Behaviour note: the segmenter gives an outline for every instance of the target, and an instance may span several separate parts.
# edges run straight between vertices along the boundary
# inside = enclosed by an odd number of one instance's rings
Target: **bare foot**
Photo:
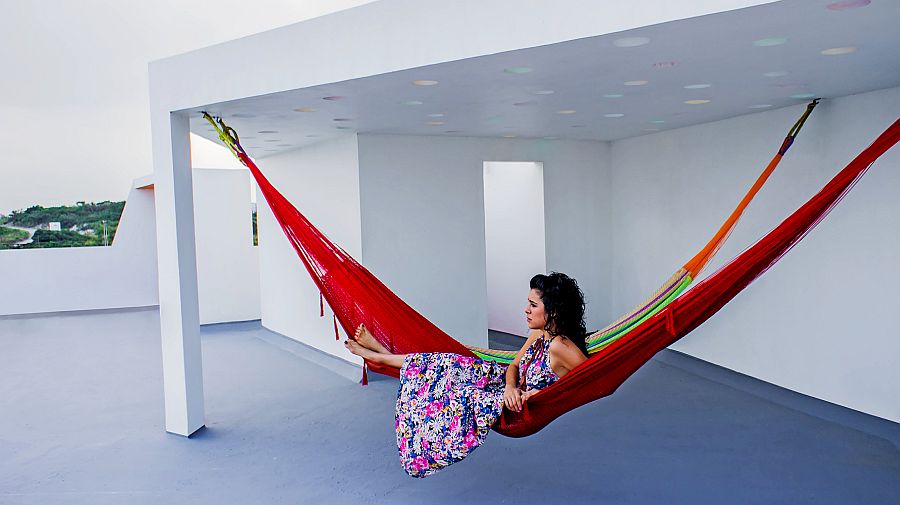
[[[361,345],[357,342],[351,339],[347,339],[344,343],[345,347],[352,353],[365,359],[371,360],[377,353]]]
[[[379,342],[373,336],[364,325],[360,324],[355,333],[354,340],[367,349],[383,354],[390,354],[390,351]]]

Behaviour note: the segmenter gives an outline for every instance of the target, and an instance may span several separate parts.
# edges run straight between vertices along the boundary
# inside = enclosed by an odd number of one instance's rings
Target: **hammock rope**
[[[774,229],[734,259],[650,316],[628,333],[617,339],[550,386],[531,396],[521,412],[505,411],[492,428],[506,436],[521,437],[535,433],[564,413],[612,393],[632,374],[658,352],[684,336],[710,317],[774,264],[827,215],[868,169],[877,158],[900,140],[899,119],[833,178],[824,188]],[[442,331],[409,306],[359,263],[317,229],[282,195],[270,183],[240,146],[237,135],[220,120],[204,114],[217,130],[223,140],[250,170],[277,220],[324,298],[332,308],[336,320],[349,336],[359,324],[365,324],[379,341],[394,353],[429,352],[451,352],[472,357],[474,353]],[[398,369],[367,363],[369,369],[398,376]]]

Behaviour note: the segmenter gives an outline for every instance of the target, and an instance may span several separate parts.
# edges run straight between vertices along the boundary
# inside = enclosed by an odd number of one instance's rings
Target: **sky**
[[[131,0],[0,0],[0,68],[4,69],[0,85],[0,214],[37,204],[45,206],[71,204],[80,201],[125,200],[133,179],[152,173],[147,65],[151,61],[368,3],[372,0],[155,0],[150,2]],[[197,137],[202,144],[192,152],[195,166],[220,167],[231,162],[223,148]]]

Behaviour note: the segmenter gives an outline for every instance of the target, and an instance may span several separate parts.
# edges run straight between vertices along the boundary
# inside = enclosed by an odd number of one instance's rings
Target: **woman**
[[[519,412],[528,398],[541,389],[548,386],[586,360],[584,312],[583,295],[575,280],[561,273],[554,272],[549,275],[536,275],[531,280],[525,315],[530,334],[510,365],[449,353],[392,354],[361,325],[353,338],[344,343],[350,351],[370,361],[400,368],[400,384],[396,409],[396,433],[401,462],[405,470],[413,477],[425,477],[465,457],[482,444],[490,428],[499,417],[504,407]]]

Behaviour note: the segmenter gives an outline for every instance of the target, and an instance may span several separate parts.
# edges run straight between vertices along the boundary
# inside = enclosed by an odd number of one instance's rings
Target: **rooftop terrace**
[[[567,414],[533,437],[515,440],[494,434],[471,458],[425,480],[408,478],[399,466],[393,432],[393,409],[397,382],[379,377],[363,388],[346,377],[359,371],[262,328],[257,322],[205,326],[202,335],[207,426],[189,439],[164,432],[158,310],[154,308],[0,319],[0,504],[112,503],[356,503],[836,503],[891,503],[900,498],[900,437],[896,424],[806,397],[667,351],[643,368],[614,395]]]

